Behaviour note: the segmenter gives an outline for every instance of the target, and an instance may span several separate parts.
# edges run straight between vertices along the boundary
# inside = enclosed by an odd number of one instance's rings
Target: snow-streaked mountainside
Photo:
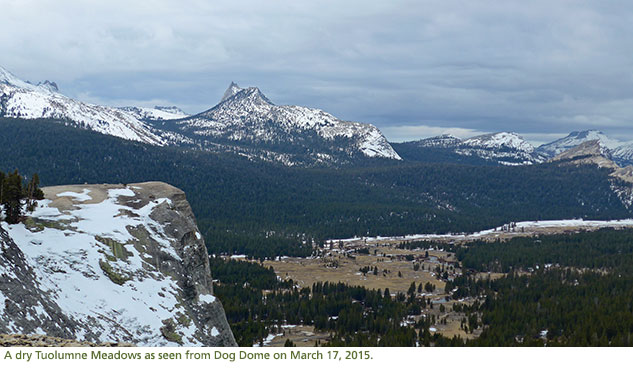
[[[415,148],[423,149],[432,148],[464,156],[475,157],[503,165],[526,165],[544,162],[588,142],[595,141],[600,151],[601,155],[622,167],[633,164],[633,143],[627,143],[606,136],[603,132],[595,130],[587,130],[573,132],[563,138],[542,145],[536,148],[516,133],[508,132],[493,133],[477,136],[463,140],[451,135],[443,135],[399,144],[400,146],[405,145],[408,152]]]
[[[540,146],[535,150],[549,158],[553,158],[569,150],[571,150],[583,144],[594,140],[600,148],[600,154],[608,159],[612,160],[618,165],[622,167],[633,164],[633,142],[624,142],[609,137],[602,132],[597,130],[573,131],[568,136]]]
[[[608,137],[600,131],[596,130],[587,130],[583,131],[577,131],[571,132],[568,136],[540,146],[535,150],[548,158],[551,158],[565,151],[575,147],[587,141],[597,140],[600,145],[608,149],[613,149],[623,144],[622,142]]]
[[[462,141],[457,147],[456,152],[462,155],[476,156],[488,160],[497,162],[503,165],[529,165],[544,162],[545,158],[536,153],[534,146],[526,141],[516,133],[508,132],[500,132],[476,136]]]
[[[9,225],[3,222],[0,227],[3,254],[0,258],[0,333],[37,333],[92,342],[119,341],[148,346],[190,346],[236,345],[221,304],[214,296],[207,252],[193,215],[182,191],[164,183],[150,182],[130,185],[75,185],[44,188],[46,197],[28,217],[24,223]]]
[[[174,106],[155,106],[154,108],[142,107],[129,106],[127,107],[118,108],[133,115],[138,119],[145,120],[150,120],[154,121],[159,120],[170,120],[179,119],[190,116],[179,108]]]
[[[459,145],[462,147],[466,147],[498,149],[506,149],[519,151],[527,153],[531,153],[534,151],[534,147],[520,136],[518,134],[509,132],[500,132],[498,133],[493,133],[477,136],[465,140]]]
[[[450,134],[444,134],[437,136],[423,139],[412,142],[416,145],[420,147],[446,148],[455,147],[461,143],[461,139],[457,137]]]
[[[61,119],[67,121],[72,125],[102,133],[154,145],[166,145],[166,140],[161,137],[157,131],[128,112],[109,107],[88,104],[72,99],[57,92],[57,85],[53,82],[46,81],[38,85],[34,85],[22,80],[0,67],[0,117],[23,118],[27,119],[46,118]]]
[[[615,148],[611,150],[611,155],[616,162],[621,166],[632,165],[633,163],[633,143],[626,143]]]
[[[544,162],[544,157],[536,153],[533,146],[516,133],[506,132],[500,132],[477,136],[463,140],[451,135],[443,135],[400,144],[408,146],[406,149],[410,152],[410,149],[438,149],[444,152],[449,152],[454,155],[453,159],[449,158],[447,160],[455,160],[455,157],[461,156],[484,160],[483,162],[489,162],[502,165],[528,165],[536,163]]]
[[[177,122],[179,132],[214,142],[261,147],[265,146],[268,151],[284,153],[296,158],[302,155],[310,156],[314,160],[335,161],[338,156],[357,157],[376,157],[400,160],[400,158],[379,130],[374,125],[356,122],[343,121],[321,110],[298,106],[279,106],[274,104],[255,87],[240,88],[232,82],[219,104],[209,110]]]

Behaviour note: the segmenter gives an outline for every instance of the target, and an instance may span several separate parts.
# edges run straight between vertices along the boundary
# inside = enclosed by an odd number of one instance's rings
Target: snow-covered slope
[[[499,132],[473,137],[465,140],[461,142],[456,150],[458,154],[480,157],[489,160],[496,161],[503,165],[528,165],[543,162],[544,158],[536,153],[533,146],[516,133],[506,132]]]
[[[534,147],[523,139],[522,137],[515,133],[507,132],[501,132],[497,133],[492,133],[474,137],[464,140],[461,144],[462,147],[468,147],[496,149],[507,149],[519,151],[527,153],[531,153],[534,151]]]
[[[130,140],[156,145],[166,145],[165,140],[159,136],[157,132],[148,125],[131,114],[118,109],[102,106],[88,104],[72,99],[57,92],[57,85],[53,82],[46,81],[35,86],[22,80],[0,67],[0,117],[23,118],[27,119],[44,118],[63,119],[76,126],[119,137]]]
[[[178,126],[183,133],[213,141],[242,145],[259,146],[266,145],[267,149],[281,153],[288,153],[294,156],[309,155],[316,159],[335,160],[337,156],[358,157],[377,157],[400,160],[400,158],[378,129],[374,125],[355,122],[343,121],[321,110],[298,106],[279,106],[274,104],[255,87],[242,89],[232,82],[219,104],[209,110],[178,122]]]
[[[506,132],[501,132],[481,135],[463,140],[451,135],[446,134],[421,140],[402,143],[397,146],[406,158],[420,161],[466,163],[477,165],[481,164],[488,165],[492,164],[505,165],[529,165],[542,162],[546,159],[537,153],[533,146],[516,133]]]
[[[459,138],[450,134],[444,134],[437,136],[423,139],[415,141],[415,145],[421,147],[444,148],[452,148],[457,146],[463,141]]]
[[[586,130],[584,131],[577,131],[571,132],[568,136],[540,146],[535,150],[539,153],[549,158],[551,158],[565,151],[575,147],[587,141],[597,140],[601,146],[609,149],[613,149],[622,144],[622,142],[610,138],[600,131],[596,130]]]
[[[620,166],[624,166],[633,164],[633,143],[626,143],[611,150],[611,154],[613,158]]]
[[[589,141],[596,141],[600,147],[602,154],[606,157],[612,160],[621,167],[633,164],[633,143],[620,141],[606,136],[603,132],[596,130],[584,130],[586,131],[574,132],[561,139],[539,146],[536,151],[550,158],[572,149],[580,145]]]
[[[0,227],[3,255],[0,260],[0,333],[38,333],[92,342],[121,341],[150,346],[181,345],[236,345],[219,300],[214,297],[207,251],[183,192],[164,183],[150,182],[130,185],[78,185],[44,188],[46,197],[24,223],[13,225],[2,223]]]
[[[179,108],[174,106],[156,106],[153,108],[141,107],[129,106],[127,107],[120,107],[119,109],[129,113],[133,115],[138,119],[143,120],[172,120],[179,119],[190,116]]]

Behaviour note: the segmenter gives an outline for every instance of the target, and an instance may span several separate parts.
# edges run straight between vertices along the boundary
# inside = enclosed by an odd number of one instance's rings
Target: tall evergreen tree
[[[5,178],[3,189],[4,187],[2,203],[4,207],[7,223],[14,224],[18,223],[22,214],[22,204],[21,200],[23,195],[22,188],[22,179],[17,170],[16,170]]]

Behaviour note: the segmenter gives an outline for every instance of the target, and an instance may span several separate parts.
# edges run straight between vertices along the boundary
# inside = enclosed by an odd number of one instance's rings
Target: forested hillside
[[[478,302],[468,310],[471,319],[485,326],[480,337],[468,344],[488,346],[529,345],[601,346],[632,346],[633,320],[633,278],[631,270],[633,266],[632,244],[633,232],[629,229],[619,230],[606,229],[598,231],[527,238],[515,238],[505,242],[476,242],[457,250],[466,270],[498,270],[507,274],[495,280],[469,275],[459,277],[447,285],[447,289],[454,289],[453,298],[469,296],[481,297],[482,302]]]
[[[1,170],[38,173],[42,185],[81,183],[127,183],[154,180],[167,182],[184,190],[194,210],[211,252],[235,252],[258,256],[287,255],[305,255],[311,252],[311,240],[359,235],[393,235],[428,232],[473,231],[497,226],[510,221],[572,218],[576,217],[606,219],[629,217],[630,213],[611,190],[607,171],[591,167],[558,166],[550,164],[515,167],[497,167],[448,164],[369,161],[360,166],[350,166],[338,169],[298,168],[249,160],[235,155],[220,155],[202,151],[150,146],[73,128],[48,120],[28,120],[0,119],[0,138]]]

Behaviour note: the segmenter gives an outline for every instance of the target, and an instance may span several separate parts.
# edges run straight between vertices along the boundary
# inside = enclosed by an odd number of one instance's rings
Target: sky
[[[215,106],[232,80],[243,87],[256,86],[275,104],[294,104],[323,109],[339,118],[370,123],[379,127],[390,141],[407,141],[449,132],[463,138],[487,132],[514,131],[536,144],[553,140],[575,130],[598,129],[619,140],[633,140],[633,7],[622,1],[457,1],[447,0],[337,1],[161,0],[133,2],[117,0],[101,1],[0,0],[0,65],[22,79],[37,82],[45,79],[57,82],[61,93],[87,102],[116,106],[177,105],[190,114]]]

